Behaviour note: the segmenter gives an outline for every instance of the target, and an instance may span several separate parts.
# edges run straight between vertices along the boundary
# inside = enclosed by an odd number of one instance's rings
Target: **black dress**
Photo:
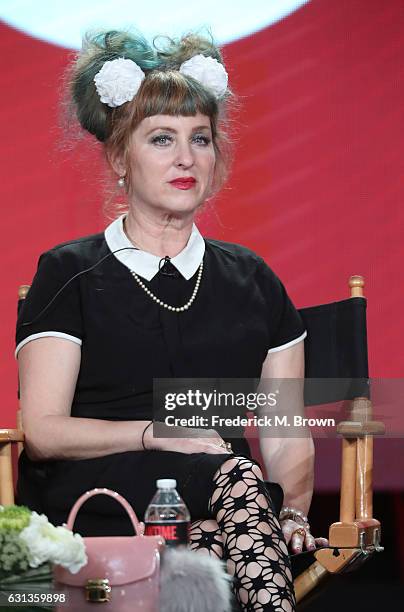
[[[18,349],[26,342],[48,335],[64,337],[81,344],[81,365],[71,411],[71,416],[115,420],[148,420],[152,418],[153,378],[259,378],[268,350],[278,350],[304,339],[304,327],[281,282],[261,258],[245,247],[206,238],[201,251],[201,236],[197,236],[198,248],[188,249],[195,271],[182,256],[178,258],[178,268],[185,268],[184,276],[175,265],[176,260],[161,262],[160,269],[150,280],[141,278],[154,294],[170,305],[181,306],[189,300],[195,286],[200,260],[204,263],[201,282],[197,296],[190,309],[179,313],[164,309],[151,299],[134,279],[124,258],[125,251],[112,255],[112,249],[129,247],[119,218],[111,225],[115,238],[106,240],[109,231],[59,245],[42,255],[29,294],[19,314],[16,338]],[[190,510],[192,519],[209,518],[208,501],[212,493],[212,476],[228,455],[199,453],[189,454],[153,450],[125,452],[94,459],[32,462],[23,451],[20,458],[17,490],[18,502],[45,513],[55,525],[64,522],[73,503],[85,491],[94,487],[108,487],[126,496],[141,520],[154,491],[156,478],[176,478],[178,490]],[[131,529],[118,504],[103,495],[89,500],[77,517],[75,529],[84,535],[117,534],[131,533]],[[245,438],[231,440],[234,453],[249,456],[249,448]]]

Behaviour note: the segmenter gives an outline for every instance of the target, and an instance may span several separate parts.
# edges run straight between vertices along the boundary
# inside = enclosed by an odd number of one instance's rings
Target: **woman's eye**
[[[197,143],[197,144],[208,145],[211,141],[212,140],[208,137],[204,135],[200,134],[196,134],[193,138],[193,141]]]
[[[173,142],[174,140],[173,136],[168,134],[159,134],[154,136],[153,136],[151,140],[152,144],[156,144],[158,146],[167,146]],[[192,138],[192,142],[198,145],[207,146],[211,142],[210,138],[202,134],[195,134]]]
[[[152,138],[152,143],[155,144],[165,146],[168,144],[172,141],[172,137],[170,135],[160,134],[161,135],[157,135]]]

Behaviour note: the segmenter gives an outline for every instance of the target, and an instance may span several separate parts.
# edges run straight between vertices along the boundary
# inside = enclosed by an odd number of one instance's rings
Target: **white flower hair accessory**
[[[137,93],[144,78],[145,74],[139,66],[133,60],[122,58],[119,58],[105,62],[99,72],[95,75],[94,80],[96,89],[102,103],[104,103],[113,108],[120,106],[126,102],[131,101]]]
[[[101,102],[113,108],[117,107],[133,99],[138,91],[145,75],[141,68],[132,59],[118,58],[110,61],[106,61],[94,78],[95,86]],[[228,82],[228,75],[223,65],[213,57],[198,54],[181,64],[179,72],[193,78],[213,92],[216,98],[222,97],[226,93]]]
[[[201,54],[197,54],[188,60],[182,63],[179,70],[180,73],[190,76],[212,91],[218,99],[226,93],[228,82],[228,75],[223,65],[214,58],[210,56],[205,56]]]

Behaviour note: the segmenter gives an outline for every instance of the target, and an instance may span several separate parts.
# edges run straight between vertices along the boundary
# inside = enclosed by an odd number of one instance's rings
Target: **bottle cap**
[[[157,488],[161,489],[164,488],[175,489],[177,485],[177,483],[175,479],[158,479],[156,483],[157,487]]]

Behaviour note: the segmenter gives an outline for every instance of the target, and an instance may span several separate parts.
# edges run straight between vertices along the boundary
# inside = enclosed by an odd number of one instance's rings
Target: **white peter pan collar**
[[[205,248],[205,241],[194,223],[191,234],[187,244],[181,252],[169,260],[188,281],[194,275],[203,259]],[[149,281],[158,273],[160,263],[162,258],[147,252],[139,250],[124,250],[114,254],[117,259],[130,270],[134,270],[139,275]],[[106,228],[104,233],[107,244],[109,248],[112,252],[126,247],[134,248],[123,229],[124,214],[114,221]]]

